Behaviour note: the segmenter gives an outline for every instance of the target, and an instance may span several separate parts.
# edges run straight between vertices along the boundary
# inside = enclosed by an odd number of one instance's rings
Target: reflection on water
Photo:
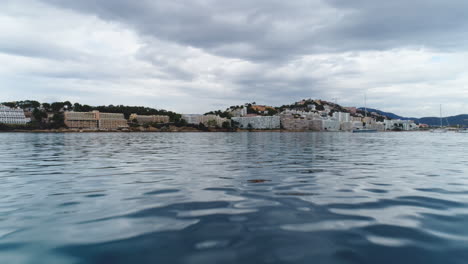
[[[0,137],[0,263],[404,263],[466,263],[468,256],[468,158],[466,151],[468,136],[463,134],[399,133],[358,134],[344,133],[168,133],[24,134],[2,133]]]

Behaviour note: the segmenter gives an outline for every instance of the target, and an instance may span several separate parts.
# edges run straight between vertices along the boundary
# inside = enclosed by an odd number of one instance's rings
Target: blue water
[[[0,263],[201,263],[445,263],[468,263],[468,135],[455,133],[439,134],[417,132],[363,134],[341,133],[154,133],[0,134]]]

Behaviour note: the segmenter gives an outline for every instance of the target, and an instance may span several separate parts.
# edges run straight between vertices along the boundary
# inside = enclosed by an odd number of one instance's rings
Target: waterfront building
[[[337,112],[333,113],[333,118],[334,118],[340,122],[349,122],[351,121],[351,117],[350,113],[342,112]]]
[[[97,111],[95,112],[76,112],[70,111],[72,112],[64,112],[64,121],[65,125],[69,128],[84,129],[97,129],[98,127],[98,120]]]
[[[26,124],[31,121],[31,119],[26,117],[24,111],[24,110],[17,108],[12,108],[2,105],[0,105],[0,123],[8,124],[21,125]]]
[[[383,125],[384,123],[384,129],[387,130],[400,129],[404,131],[408,131],[417,129],[419,128],[418,125],[415,124],[413,120],[402,120],[396,119],[398,120],[384,120]]]
[[[188,124],[193,124],[198,125],[200,122],[200,118],[203,116],[199,114],[183,114],[182,117]]]
[[[98,111],[94,111],[92,112],[64,112],[64,119],[65,124],[68,128],[83,129],[93,129],[114,130],[128,127],[127,121],[122,113],[101,113]]]
[[[232,120],[239,124],[239,128],[244,129],[278,129],[281,127],[280,120],[280,116],[252,116],[248,117],[233,117]]]
[[[367,117],[362,118],[362,122],[363,122],[367,125],[365,126],[371,125],[376,123],[376,120],[372,117],[367,116]]]
[[[288,130],[302,131],[303,130],[310,130],[311,122],[312,119],[305,116],[293,114],[281,114],[280,117],[281,125],[283,129]]]
[[[280,119],[282,128],[286,130],[291,130],[300,131],[309,130],[320,131],[322,128],[321,120],[322,120],[321,116],[318,113],[292,110],[287,109],[280,114]]]
[[[341,122],[340,125],[340,130],[343,131],[352,131],[353,129],[353,122],[349,121],[350,122]]]
[[[222,127],[222,124],[225,122],[229,122],[230,124],[230,120],[226,118],[223,118],[219,116],[215,115],[203,115],[202,117],[201,115],[199,119],[200,123],[201,123],[207,127]]]
[[[139,125],[140,124],[159,123],[169,123],[170,119],[169,116],[159,115],[143,115],[131,114],[129,120],[133,122],[135,119]]]
[[[338,120],[330,119],[325,119],[323,120],[322,121],[322,130],[329,131],[339,131],[340,129],[340,122]]]
[[[103,113],[97,112],[99,129],[106,130],[114,130],[122,128],[126,128],[128,127],[128,123],[124,116],[124,114],[120,113]]]

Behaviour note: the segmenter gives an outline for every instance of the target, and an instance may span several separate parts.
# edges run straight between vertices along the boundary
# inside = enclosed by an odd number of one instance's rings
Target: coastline
[[[78,133],[263,133],[267,132],[282,133],[351,133],[351,131],[324,131],[302,130],[287,130],[283,129],[261,130],[244,130],[236,129],[238,130],[216,129],[201,130],[195,129],[187,129],[159,130],[131,130],[127,131],[117,130],[89,130],[67,129],[52,129],[48,130],[44,129],[30,130],[10,130],[0,131],[0,133],[53,133],[57,134]],[[406,132],[427,132],[430,130],[418,130],[416,131],[378,131],[378,133],[384,133],[393,132],[397,133]]]

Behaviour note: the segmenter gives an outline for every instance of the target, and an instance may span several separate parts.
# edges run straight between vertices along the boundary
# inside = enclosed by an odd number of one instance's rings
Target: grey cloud
[[[361,103],[363,90],[371,89],[382,98],[375,107],[397,105],[411,111],[420,95],[437,97],[440,92],[450,94],[456,100],[464,88],[466,72],[465,62],[454,59],[448,52],[456,50],[455,57],[467,58],[466,15],[468,2],[457,0],[443,2],[434,0],[393,1],[359,0],[321,0],[313,1],[255,0],[222,1],[216,0],[112,0],[7,0],[15,6],[14,12],[3,11],[11,22],[14,39],[3,34],[0,38],[0,52],[28,57],[24,60],[18,60],[13,56],[4,56],[15,66],[0,72],[6,76],[26,75],[44,81],[43,87],[58,85],[75,92],[83,88],[95,91],[95,95],[77,92],[73,95],[88,100],[127,104],[132,101],[153,100],[191,112],[214,105],[254,101],[277,105],[308,97],[330,100],[337,96],[344,104]],[[31,85],[29,80],[13,80],[17,87]],[[98,94],[105,90],[121,89],[110,96]],[[444,57],[450,61],[431,61],[431,55]],[[58,91],[44,88],[35,94],[55,93]],[[24,10],[29,19],[14,19]],[[39,3],[40,9],[31,8],[28,3]],[[57,21],[67,21],[64,25],[55,27]],[[194,104],[195,99],[204,104]],[[434,91],[421,91],[426,88]],[[8,31],[8,26],[1,28]]]
[[[351,11],[344,18],[341,24],[331,28],[328,38],[330,42],[338,36],[342,37],[348,47],[355,49],[384,49],[408,46],[425,46],[431,48],[449,50],[456,48],[461,48],[465,49],[468,39],[463,33],[468,29],[468,21],[466,17],[468,13],[468,2],[461,0],[442,1],[436,0],[418,0],[408,1],[402,0],[384,1],[362,0],[355,1],[335,0],[329,0],[328,3],[338,9]]]
[[[268,1],[264,0],[256,1],[247,0],[229,1],[203,1],[199,0],[189,1],[140,1],[118,0],[114,1],[94,0],[42,0],[48,3],[96,15],[104,19],[132,25],[142,34],[199,48],[217,55],[242,58],[252,60],[274,60],[289,59],[299,55],[323,52],[340,52],[354,50],[377,50],[413,46],[424,46],[432,48],[449,49],[466,44],[467,38],[459,32],[468,26],[466,15],[468,8],[468,2],[460,0],[447,1],[429,0],[407,1],[403,0],[387,1],[362,0],[354,1],[339,0],[317,1]]]
[[[85,58],[87,55],[80,51],[56,45],[51,42],[47,42],[39,40],[25,39],[5,39],[0,36],[0,53],[2,53],[20,56],[28,57],[49,59],[60,60],[79,60]]]

